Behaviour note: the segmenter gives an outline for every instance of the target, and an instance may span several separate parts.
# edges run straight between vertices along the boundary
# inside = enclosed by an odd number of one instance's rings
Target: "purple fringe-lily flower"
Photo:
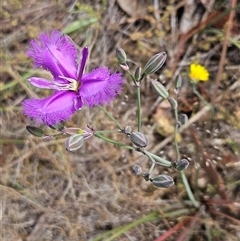
[[[115,98],[117,94],[121,91],[123,80],[121,74],[117,73],[111,74],[109,69],[106,67],[100,67],[88,73],[84,73],[84,71],[88,55],[88,47],[83,47],[79,62],[78,60],[78,51],[75,45],[69,37],[56,30],[55,30],[48,34],[40,34],[38,40],[32,40],[30,43],[30,47],[27,53],[34,61],[35,67],[39,67],[49,71],[54,76],[52,81],[43,78],[35,77],[29,78],[31,84],[39,88],[51,89],[55,90],[52,95],[44,99],[34,99],[34,98],[25,100],[22,105],[24,114],[33,119],[38,123],[44,123],[52,126],[60,122],[68,119],[78,110],[85,106],[94,107],[92,106],[108,103]]]

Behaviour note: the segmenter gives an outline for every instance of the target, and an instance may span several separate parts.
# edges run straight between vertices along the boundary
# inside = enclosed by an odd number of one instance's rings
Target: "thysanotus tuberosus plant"
[[[168,100],[172,108],[175,120],[174,142],[177,159],[170,161],[144,149],[148,144],[148,140],[142,131],[141,96],[140,87],[143,79],[159,70],[163,65],[167,58],[166,52],[161,52],[151,57],[144,67],[137,66],[135,71],[131,72],[127,62],[127,55],[123,49],[117,47],[116,54],[117,58],[122,69],[127,72],[134,84],[136,90],[137,102],[137,129],[119,122],[102,105],[111,102],[120,93],[124,83],[124,78],[121,74],[102,66],[85,73],[85,68],[88,56],[88,47],[83,47],[80,53],[70,37],[56,30],[49,33],[44,33],[40,34],[38,39],[31,41],[27,54],[33,59],[35,67],[44,69],[50,72],[52,76],[52,80],[48,80],[40,77],[30,77],[29,82],[36,87],[54,90],[51,96],[41,99],[34,98],[25,100],[22,105],[24,114],[35,121],[37,125],[42,123],[55,130],[58,133],[54,135],[48,135],[39,127],[28,125],[27,130],[34,135],[46,139],[54,138],[60,135],[66,136],[66,150],[73,152],[80,148],[88,138],[98,138],[117,146],[141,153],[151,164],[149,170],[142,170],[141,165],[134,165],[132,169],[134,174],[141,176],[147,181],[149,181],[155,186],[161,188],[168,188],[175,184],[171,176],[164,174],[153,175],[154,168],[159,165],[179,171],[183,183],[186,191],[191,202],[194,207],[199,207],[199,203],[195,199],[183,170],[187,168],[189,164],[188,160],[181,157],[177,140],[178,128],[187,121],[187,116],[178,114],[178,106],[177,95],[181,86],[182,80],[180,75],[176,80],[175,85],[175,95],[170,95],[166,87],[158,81],[154,79],[150,80],[152,87],[161,98]],[[97,130],[89,126],[85,127],[68,127],[64,125],[65,121],[71,118],[74,113],[81,110],[83,106],[90,108],[96,106],[100,108],[116,126],[116,132],[121,133],[129,138],[131,145],[126,144],[110,138],[106,135],[107,131]],[[201,65],[191,65],[189,76],[194,87],[199,80],[206,81],[209,75],[207,71]]]

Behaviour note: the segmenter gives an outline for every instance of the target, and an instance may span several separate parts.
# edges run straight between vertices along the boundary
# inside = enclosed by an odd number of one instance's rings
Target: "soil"
[[[3,241],[46,241],[101,240],[131,241],[190,240],[235,241],[240,240],[240,88],[240,5],[234,1],[195,1],[191,4],[184,1],[158,1],[116,0],[111,1],[87,0],[81,1],[61,0],[57,1],[17,0],[3,0],[1,22],[1,111],[0,208],[1,218],[0,233]],[[30,39],[36,38],[39,33],[57,29],[69,35],[80,49],[86,45],[90,48],[90,55],[86,71],[102,66],[107,66],[114,71],[122,72],[125,78],[125,82],[122,93],[108,105],[103,106],[124,126],[131,126],[132,130],[137,131],[137,88],[129,76],[119,65],[115,55],[117,46],[123,48],[127,54],[130,71],[134,72],[137,66],[144,66],[153,55],[163,51],[167,52],[167,61],[159,71],[143,79],[141,86],[142,124],[141,132],[145,134],[149,142],[146,150],[172,162],[176,160],[176,152],[173,135],[175,120],[171,106],[166,102],[161,100],[151,86],[150,79],[156,79],[169,89],[170,96],[174,96],[174,82],[180,74],[184,82],[177,97],[178,112],[188,115],[188,122],[180,128],[178,136],[180,156],[189,160],[189,166],[184,172],[199,206],[195,207],[189,198],[178,171],[158,165],[154,170],[154,175],[164,174],[173,177],[175,184],[168,188],[158,188],[141,176],[132,174],[132,167],[138,163],[144,172],[148,172],[151,162],[146,155],[104,141],[94,136],[84,141],[84,145],[76,152],[68,152],[65,147],[66,135],[48,140],[31,135],[26,129],[26,125],[35,125],[34,121],[23,115],[21,104],[24,99],[34,97],[43,98],[49,95],[51,91],[38,89],[29,84],[28,80],[31,76],[52,77],[46,70],[34,69],[32,60],[26,54]],[[97,107],[89,109],[85,107],[64,124],[68,127],[76,127],[84,129],[89,126],[97,130],[117,130],[115,123]],[[210,73],[209,81],[197,83],[197,89],[204,99],[214,107],[214,113],[193,93],[188,76],[190,64],[195,62],[204,66]],[[122,133],[111,132],[105,135],[110,138],[131,146],[131,140]],[[44,125],[37,125],[51,136],[58,132]],[[236,10],[230,12],[231,6]]]

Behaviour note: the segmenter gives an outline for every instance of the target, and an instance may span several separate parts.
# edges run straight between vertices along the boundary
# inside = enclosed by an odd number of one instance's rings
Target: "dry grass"
[[[14,0],[7,1],[3,0],[2,4],[1,57],[1,143],[0,178],[1,218],[0,233],[3,241],[92,240],[99,235],[127,224],[134,224],[132,229],[123,232],[114,239],[119,241],[154,240],[169,231],[169,238],[157,240],[240,240],[240,164],[240,124],[240,48],[225,41],[229,45],[225,54],[222,72],[217,74],[222,51],[225,25],[219,20],[217,27],[218,33],[203,31],[209,23],[207,18],[219,8],[220,3],[216,1],[213,7],[209,6],[210,12],[198,11],[190,18],[192,24],[200,17],[208,24],[193,24],[185,35],[179,30],[179,23],[183,20],[184,0],[174,4],[172,0],[154,7],[153,1],[144,1],[134,10],[126,14],[124,1],[78,1],[62,0],[58,1]],[[27,83],[27,79],[34,74],[43,75],[47,72],[32,69],[32,62],[25,54],[29,39],[36,37],[40,32],[54,29],[66,30],[79,46],[88,45],[91,51],[88,69],[103,65],[119,69],[115,57],[115,50],[118,45],[126,50],[134,68],[134,63],[142,65],[154,54],[161,51],[168,51],[168,60],[161,73],[155,76],[168,86],[179,72],[183,73],[184,84],[179,100],[180,110],[191,117],[189,124],[182,131],[181,154],[192,162],[186,173],[193,190],[201,202],[201,208],[197,210],[192,209],[178,173],[174,171],[158,168],[158,172],[171,174],[174,178],[176,185],[168,189],[157,189],[141,178],[132,175],[131,168],[135,163],[141,164],[143,168],[149,167],[149,162],[138,154],[115,147],[98,139],[92,138],[76,153],[68,153],[64,148],[64,139],[45,141],[32,136],[26,131],[25,126],[33,123],[22,114],[21,103],[26,97],[47,95],[46,91],[40,92]],[[156,130],[157,120],[153,117],[159,110],[172,121],[171,111],[161,107],[147,80],[142,88],[143,118],[143,130],[150,142],[148,149],[170,160],[174,160],[175,155],[172,137]],[[111,105],[106,107],[123,125],[130,125],[136,129],[136,98],[135,89],[128,78],[123,93]],[[213,117],[191,92],[186,79],[186,73],[190,63],[196,59],[208,68],[212,78],[206,83],[199,84],[199,91],[211,103],[213,93],[216,111]],[[87,124],[93,125],[97,130],[114,129],[113,124],[98,108],[80,110],[67,125],[85,128]],[[232,20],[232,29],[228,30],[232,40],[239,45],[239,4]],[[72,28],[75,21],[85,23],[85,27]],[[133,222],[145,216],[152,221],[135,223]],[[113,138],[128,142],[121,135],[113,134]],[[186,230],[192,230],[191,236],[186,239]],[[105,237],[98,240],[112,240]],[[113,233],[117,234],[120,229],[116,229]],[[212,239],[207,239],[208,233]],[[54,131],[43,127],[50,132]],[[190,32],[195,27],[196,31]]]

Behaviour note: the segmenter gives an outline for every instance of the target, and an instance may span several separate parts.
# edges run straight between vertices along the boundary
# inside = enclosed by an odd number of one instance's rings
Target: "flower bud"
[[[142,77],[142,68],[139,66],[138,66],[135,71],[134,77],[135,79],[135,81],[140,81]]]
[[[166,52],[161,52],[155,55],[148,61],[143,70],[143,73],[147,75],[148,74],[154,73],[162,67],[166,60],[167,56]]]
[[[39,128],[34,126],[27,125],[26,128],[28,131],[28,132],[37,137],[41,137],[45,136],[45,135],[42,129]]]
[[[176,110],[178,108],[178,104],[176,100],[173,98],[169,98],[168,100],[172,108]]]
[[[132,172],[134,175],[138,175],[142,174],[142,167],[139,165],[137,164],[132,167]]]
[[[122,70],[127,71],[129,70],[129,66],[126,64],[120,64],[120,68],[121,66]]]
[[[159,82],[155,80],[151,80],[151,84],[153,88],[156,92],[158,94],[163,98],[165,99],[167,98],[169,94],[166,88]]]
[[[133,132],[130,134],[130,138],[133,143],[138,147],[143,148],[141,147],[146,147],[148,143],[148,141],[145,135],[140,132]]]
[[[121,131],[128,136],[130,136],[131,132],[132,132],[132,128],[129,126],[127,126]]]
[[[189,163],[187,159],[182,159],[179,161],[175,162],[175,164],[174,165],[176,170],[181,171],[187,169],[189,165]]]
[[[187,123],[188,121],[188,116],[185,114],[180,114],[179,117],[179,121],[181,125],[183,125]]]
[[[67,139],[65,143],[66,150],[69,151],[75,151],[80,148],[83,144],[84,143],[84,139],[83,135],[77,134],[75,134],[73,135],[68,138]]]
[[[170,186],[174,185],[174,181],[172,177],[167,175],[158,175],[157,177],[151,178],[151,182],[152,182],[154,186],[164,188],[170,187]]]
[[[120,64],[125,64],[127,59],[127,56],[125,52],[122,48],[117,47],[116,52],[116,56]]]
[[[178,75],[178,76],[175,82],[175,87],[176,89],[180,89],[182,85],[182,79],[181,75]]]

